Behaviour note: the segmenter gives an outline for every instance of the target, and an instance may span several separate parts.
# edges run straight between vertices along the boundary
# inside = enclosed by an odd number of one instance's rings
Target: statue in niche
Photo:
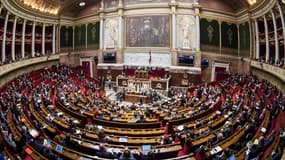
[[[119,24],[118,25],[118,20],[114,19],[107,19],[105,24],[104,37],[106,37],[105,41],[104,44],[105,42],[105,47],[110,48],[115,48],[117,46],[118,34],[119,33],[118,28],[117,28]]]
[[[192,31],[195,30],[194,27],[194,18],[190,16],[179,16],[178,19],[178,23],[180,31],[180,36],[179,38],[182,46],[180,47],[184,48],[188,48],[188,49],[192,48],[192,43],[193,35]]]
[[[189,26],[188,24],[185,24],[183,28],[182,29],[183,41],[182,45],[183,43],[183,48],[190,48],[190,47],[189,34],[188,36],[189,32],[188,30]]]
[[[208,39],[211,44],[213,39],[214,34],[213,36],[214,29],[210,24],[207,28],[208,35]]]
[[[91,36],[92,41],[95,41],[96,33],[97,31],[95,26],[92,26],[91,33],[92,33]]]
[[[233,32],[230,27],[227,31],[228,37],[229,45],[232,45],[233,33]]]
[[[68,45],[69,37],[68,39],[69,35],[68,30],[65,30],[64,32],[65,44]]]

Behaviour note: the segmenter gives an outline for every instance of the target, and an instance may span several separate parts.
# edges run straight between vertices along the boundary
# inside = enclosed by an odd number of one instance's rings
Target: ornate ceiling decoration
[[[22,3],[26,6],[30,7],[35,10],[41,12],[54,15],[62,15],[74,17],[81,15],[80,13],[88,14],[88,13],[92,12],[94,13],[95,8],[99,6],[101,0],[15,0]],[[211,4],[218,4],[227,5],[230,10],[224,10],[236,13],[240,11],[249,9],[249,8],[260,0],[210,0]],[[206,7],[211,8],[212,8],[212,7],[205,3],[209,3],[209,0],[198,0],[198,2],[200,1],[203,8],[203,4],[206,4]],[[80,2],[84,2],[86,4],[83,6],[79,6]],[[213,6],[213,9],[218,8]],[[89,9],[93,7],[93,10]]]
[[[59,13],[62,3],[63,5],[64,0],[18,0],[26,6],[30,7],[35,10],[38,11],[49,14],[57,15]]]

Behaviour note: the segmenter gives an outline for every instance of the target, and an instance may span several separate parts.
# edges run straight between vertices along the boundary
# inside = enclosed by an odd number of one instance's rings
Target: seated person
[[[99,149],[98,153],[97,151],[97,156],[101,157],[102,158],[106,158],[110,159],[117,158],[117,155],[114,153],[108,152],[107,149],[104,144],[100,144]]]
[[[121,155],[120,154],[119,160],[135,160],[134,156],[133,155],[129,149],[128,151],[127,147]]]

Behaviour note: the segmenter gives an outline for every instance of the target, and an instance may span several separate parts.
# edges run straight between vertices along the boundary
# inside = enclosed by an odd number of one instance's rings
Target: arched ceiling
[[[58,12],[54,15],[59,15],[75,17],[91,14],[97,11],[100,7],[100,1],[102,0],[16,0],[14,1],[18,1],[22,3],[25,1],[29,3],[30,3],[30,7],[36,4],[41,7],[41,10],[44,10],[44,8],[48,9],[52,9],[52,7],[57,8]],[[255,0],[198,0],[198,1],[202,7],[203,8],[207,8],[215,10],[224,11],[233,13],[237,13],[240,11],[248,9],[250,6],[248,1],[255,1]],[[81,2],[85,2],[85,6],[80,6],[79,3]],[[257,0],[256,1],[260,1],[261,0]]]

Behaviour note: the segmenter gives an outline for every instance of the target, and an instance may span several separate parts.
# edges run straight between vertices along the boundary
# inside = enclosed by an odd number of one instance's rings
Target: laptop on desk
[[[57,145],[55,149],[56,151],[61,153],[63,149],[63,146],[59,145]]]
[[[128,138],[126,137],[120,137],[119,140],[119,142],[126,143],[128,142]]]

